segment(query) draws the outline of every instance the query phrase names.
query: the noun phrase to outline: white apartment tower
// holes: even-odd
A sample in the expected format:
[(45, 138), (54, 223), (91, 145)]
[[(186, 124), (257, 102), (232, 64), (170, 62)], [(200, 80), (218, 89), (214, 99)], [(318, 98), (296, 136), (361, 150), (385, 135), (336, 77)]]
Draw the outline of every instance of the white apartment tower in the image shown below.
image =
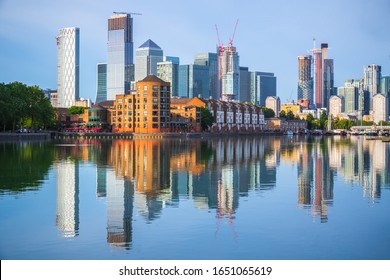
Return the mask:
[(226, 101), (237, 100), (239, 93), (239, 57), (235, 47), (231, 45), (219, 48), (218, 52), (219, 62), (219, 78), (221, 82), (221, 100)]
[(80, 34), (79, 28), (75, 27), (65, 28), (59, 30), (59, 33), (56, 39), (58, 55), (57, 60), (57, 81), (58, 103), (58, 107), (64, 108), (68, 108), (75, 105), (76, 100), (79, 99), (79, 32)]

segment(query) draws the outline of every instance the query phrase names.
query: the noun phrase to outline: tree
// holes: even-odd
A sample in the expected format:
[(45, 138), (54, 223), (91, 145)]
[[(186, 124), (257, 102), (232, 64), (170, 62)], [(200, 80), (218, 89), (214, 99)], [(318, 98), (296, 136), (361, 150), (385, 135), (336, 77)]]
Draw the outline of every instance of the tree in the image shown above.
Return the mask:
[(311, 123), (311, 128), (314, 129), (320, 129), (321, 127), (321, 125), (320, 120), (316, 119), (314, 119)]
[(275, 113), (271, 108), (263, 107), (262, 106), (262, 110), (265, 118), (271, 118), (275, 116)]
[(283, 110), (281, 110), (279, 114), (279, 117), (282, 118), (286, 118), (286, 112)]
[(84, 113), (85, 107), (79, 106), (70, 106), (72, 107), (68, 108), (67, 113), (71, 115), (79, 114), (83, 114)]
[(202, 130), (206, 130), (210, 127), (211, 127), (214, 121), (214, 118), (211, 113), (210, 110), (204, 107), (202, 107), (200, 108), (201, 116), (201, 124)]
[(289, 110), (286, 115), (286, 117), (288, 120), (292, 120), (295, 119), (295, 114), (291, 111)]
[(326, 122), (328, 118), (327, 113), (326, 111), (323, 111), (320, 117), (321, 130), (322, 128), (323, 130), (326, 126), (325, 127), (325, 122)]

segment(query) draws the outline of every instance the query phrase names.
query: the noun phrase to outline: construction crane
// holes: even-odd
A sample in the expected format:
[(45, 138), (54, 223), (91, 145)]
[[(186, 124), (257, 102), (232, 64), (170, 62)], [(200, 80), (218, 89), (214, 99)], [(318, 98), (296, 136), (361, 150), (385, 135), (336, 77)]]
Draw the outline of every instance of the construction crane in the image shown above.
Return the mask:
[(135, 13), (129, 12), (131, 13), (125, 12), (115, 12), (115, 11), (112, 13), (117, 14), (123, 14), (138, 15), (143, 15), (140, 13)]
[(233, 33), (232, 38), (229, 39), (229, 45), (232, 46), (233, 44), (234, 39), (238, 23), (239, 19), (237, 19), (234, 29)]

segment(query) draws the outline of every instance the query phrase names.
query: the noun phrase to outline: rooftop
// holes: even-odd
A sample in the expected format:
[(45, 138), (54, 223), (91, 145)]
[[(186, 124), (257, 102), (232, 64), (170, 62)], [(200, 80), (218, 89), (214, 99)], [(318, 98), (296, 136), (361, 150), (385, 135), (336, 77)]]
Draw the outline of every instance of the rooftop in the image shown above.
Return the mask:
[(152, 41), (152, 40), (149, 39), (138, 48), (148, 48), (161, 50), (161, 49), (157, 44)]

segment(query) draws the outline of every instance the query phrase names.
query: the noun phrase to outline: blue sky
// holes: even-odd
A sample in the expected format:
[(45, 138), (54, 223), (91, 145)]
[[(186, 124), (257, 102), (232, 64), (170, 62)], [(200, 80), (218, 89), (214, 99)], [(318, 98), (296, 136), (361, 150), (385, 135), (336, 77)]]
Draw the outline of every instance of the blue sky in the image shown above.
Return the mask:
[(276, 73), (278, 93), (283, 103), (290, 99), (296, 99), (297, 77), (297, 56), (303, 54), (313, 47), (313, 37), (318, 47), (323, 41), (329, 44), (329, 57), (334, 59), (335, 75), (335, 86), (342, 86), (346, 79), (363, 77), (363, 65), (374, 64), (382, 65), (382, 75), (390, 75), (390, 0), (359, 0), (351, 1), (335, 0), (321, 1), (297, 0), (293, 1), (271, 0), (264, 1), (232, 0), (198, 0), (194, 1), (172, 0), (159, 1), (123, 0), (100, 1), (94, 0), (36, 0), (32, 1), (20, 0), (0, 0), (0, 82), (20, 81), (29, 85), (38, 85), (42, 88), (56, 88), (56, 72), (57, 54), (55, 37), (61, 27), (80, 27), (80, 97), (95, 99), (96, 91), (96, 64), (107, 60), (107, 20), (114, 11), (143, 13), (141, 16), (134, 16), (134, 43), (135, 49), (148, 39), (152, 39), (163, 49), (164, 55), (179, 56), (182, 64), (193, 63), (194, 55), (203, 52), (214, 52), (218, 41), (215, 29), (217, 23), (222, 43), (226, 44), (232, 35), (235, 23), (239, 19), (234, 43), (240, 56), (240, 65), (249, 67), (250, 71), (266, 71)]

